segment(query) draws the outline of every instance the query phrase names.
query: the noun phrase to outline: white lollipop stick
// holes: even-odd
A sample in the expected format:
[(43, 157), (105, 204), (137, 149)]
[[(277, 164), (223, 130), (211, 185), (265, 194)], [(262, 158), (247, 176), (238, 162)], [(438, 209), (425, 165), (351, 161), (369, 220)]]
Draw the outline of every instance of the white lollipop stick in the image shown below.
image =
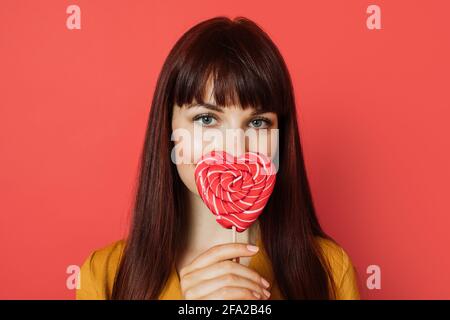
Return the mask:
[[(236, 243), (236, 227), (234, 226), (232, 226), (232, 242), (235, 243)], [(235, 258), (231, 261), (234, 261), (238, 263), (240, 263), (240, 257), (236, 257), (238, 258)]]

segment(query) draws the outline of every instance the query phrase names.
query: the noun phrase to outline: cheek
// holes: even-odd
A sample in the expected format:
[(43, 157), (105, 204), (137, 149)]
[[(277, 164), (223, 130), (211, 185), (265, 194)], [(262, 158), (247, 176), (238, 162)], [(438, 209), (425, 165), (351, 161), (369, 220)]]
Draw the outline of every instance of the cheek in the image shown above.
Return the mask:
[(180, 178), (186, 187), (193, 193), (198, 194), (196, 187), (194, 174), (195, 170), (195, 166), (193, 160), (193, 155), (194, 145), (189, 130), (182, 130), (179, 128), (173, 131), (172, 136), (174, 139), (174, 149), (172, 150), (171, 159), (175, 165)]
[(193, 153), (192, 160), (195, 165), (200, 159), (202, 155), (203, 153), (204, 155), (204, 143), (202, 137), (197, 136), (193, 136), (192, 139), (192, 149)]
[(274, 160), (278, 163), (278, 159), (275, 159), (276, 155), (278, 155), (279, 139), (279, 130), (277, 129), (273, 129), (270, 133), (269, 147), (269, 151), (268, 155)]
[(198, 195), (198, 192), (196, 186), (194, 174), (195, 170), (195, 166), (192, 164), (180, 164), (176, 165), (178, 173), (180, 177), (180, 178), (187, 188), (193, 193)]
[(186, 150), (190, 149), (189, 150), (190, 154), (190, 163), (196, 164), (200, 160), (202, 156), (214, 150), (223, 150), (223, 134), (221, 130), (215, 129), (203, 129), (199, 127), (195, 127), (191, 135), (188, 143), (186, 143)]
[(173, 160), (178, 164), (182, 163), (195, 165), (200, 159), (202, 155), (214, 149), (209, 142), (204, 140), (202, 137), (193, 135), (189, 133), (189, 134), (178, 137), (175, 143), (175, 147), (172, 153)]
[(247, 138), (246, 143), (248, 147), (248, 151), (253, 152), (258, 152), (263, 154), (267, 156), (273, 160), (277, 153), (279, 142), (279, 130), (277, 129), (265, 130), (267, 131), (261, 130), (256, 134), (252, 134)]
[(203, 154), (207, 153), (209, 149), (209, 143), (205, 139), (204, 135), (195, 131), (194, 127), (186, 124), (178, 127), (175, 127), (172, 133), (172, 138), (174, 141), (174, 146), (171, 156), (181, 180), (190, 191), (198, 195), (198, 193), (195, 181), (195, 170), (196, 164)]
[(195, 135), (194, 132), (190, 131), (189, 135), (186, 135), (176, 143), (176, 147), (177, 151), (175, 152), (177, 161), (176, 166), (180, 178), (188, 189), (193, 193), (198, 195), (198, 192), (195, 181), (195, 171), (196, 163), (200, 160), (201, 156), (216, 148), (208, 139), (205, 134), (199, 134)]

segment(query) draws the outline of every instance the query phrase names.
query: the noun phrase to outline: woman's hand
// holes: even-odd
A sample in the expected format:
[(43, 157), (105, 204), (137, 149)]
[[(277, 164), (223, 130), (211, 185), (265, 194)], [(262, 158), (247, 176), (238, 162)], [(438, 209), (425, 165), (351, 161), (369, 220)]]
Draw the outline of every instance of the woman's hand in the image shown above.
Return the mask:
[(246, 244), (240, 243), (228, 243), (214, 246), (198, 256), (188, 265), (184, 266), (180, 271), (180, 282), (183, 298), (189, 300), (201, 299), (210, 300), (222, 299), (227, 300), (265, 300), (269, 298), (270, 294), (266, 289), (270, 284), (255, 271), (247, 266), (231, 261), (234, 258), (244, 256), (253, 256), (257, 251), (250, 251)]

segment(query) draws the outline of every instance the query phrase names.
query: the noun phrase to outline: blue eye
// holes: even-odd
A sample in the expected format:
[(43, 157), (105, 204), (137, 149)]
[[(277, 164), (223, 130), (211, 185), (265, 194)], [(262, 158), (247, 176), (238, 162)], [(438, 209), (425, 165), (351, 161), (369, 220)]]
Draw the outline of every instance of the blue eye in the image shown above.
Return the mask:
[(211, 115), (207, 114), (204, 114), (194, 117), (194, 122), (198, 122), (200, 125), (205, 126), (210, 126), (214, 124), (215, 124), (216, 119)]
[(254, 119), (250, 121), (250, 126), (254, 128), (267, 128), (271, 125), (271, 121), (269, 119), (259, 118), (258, 119)]
[(255, 119), (257, 120), (252, 120), (251, 123), (253, 127), (260, 127), (264, 124), (262, 120), (260, 119)]

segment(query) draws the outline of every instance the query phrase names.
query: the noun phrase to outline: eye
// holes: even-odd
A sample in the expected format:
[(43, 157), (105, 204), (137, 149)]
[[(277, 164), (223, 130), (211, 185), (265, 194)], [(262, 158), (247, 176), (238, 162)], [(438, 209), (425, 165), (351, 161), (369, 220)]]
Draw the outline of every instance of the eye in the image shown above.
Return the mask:
[(251, 127), (259, 129), (262, 128), (269, 128), (272, 123), (273, 122), (266, 118), (258, 118), (251, 120), (249, 124)]
[(217, 121), (213, 115), (209, 114), (202, 114), (195, 116), (193, 119), (194, 122), (199, 124), (203, 126), (211, 126), (215, 124), (215, 121)]

